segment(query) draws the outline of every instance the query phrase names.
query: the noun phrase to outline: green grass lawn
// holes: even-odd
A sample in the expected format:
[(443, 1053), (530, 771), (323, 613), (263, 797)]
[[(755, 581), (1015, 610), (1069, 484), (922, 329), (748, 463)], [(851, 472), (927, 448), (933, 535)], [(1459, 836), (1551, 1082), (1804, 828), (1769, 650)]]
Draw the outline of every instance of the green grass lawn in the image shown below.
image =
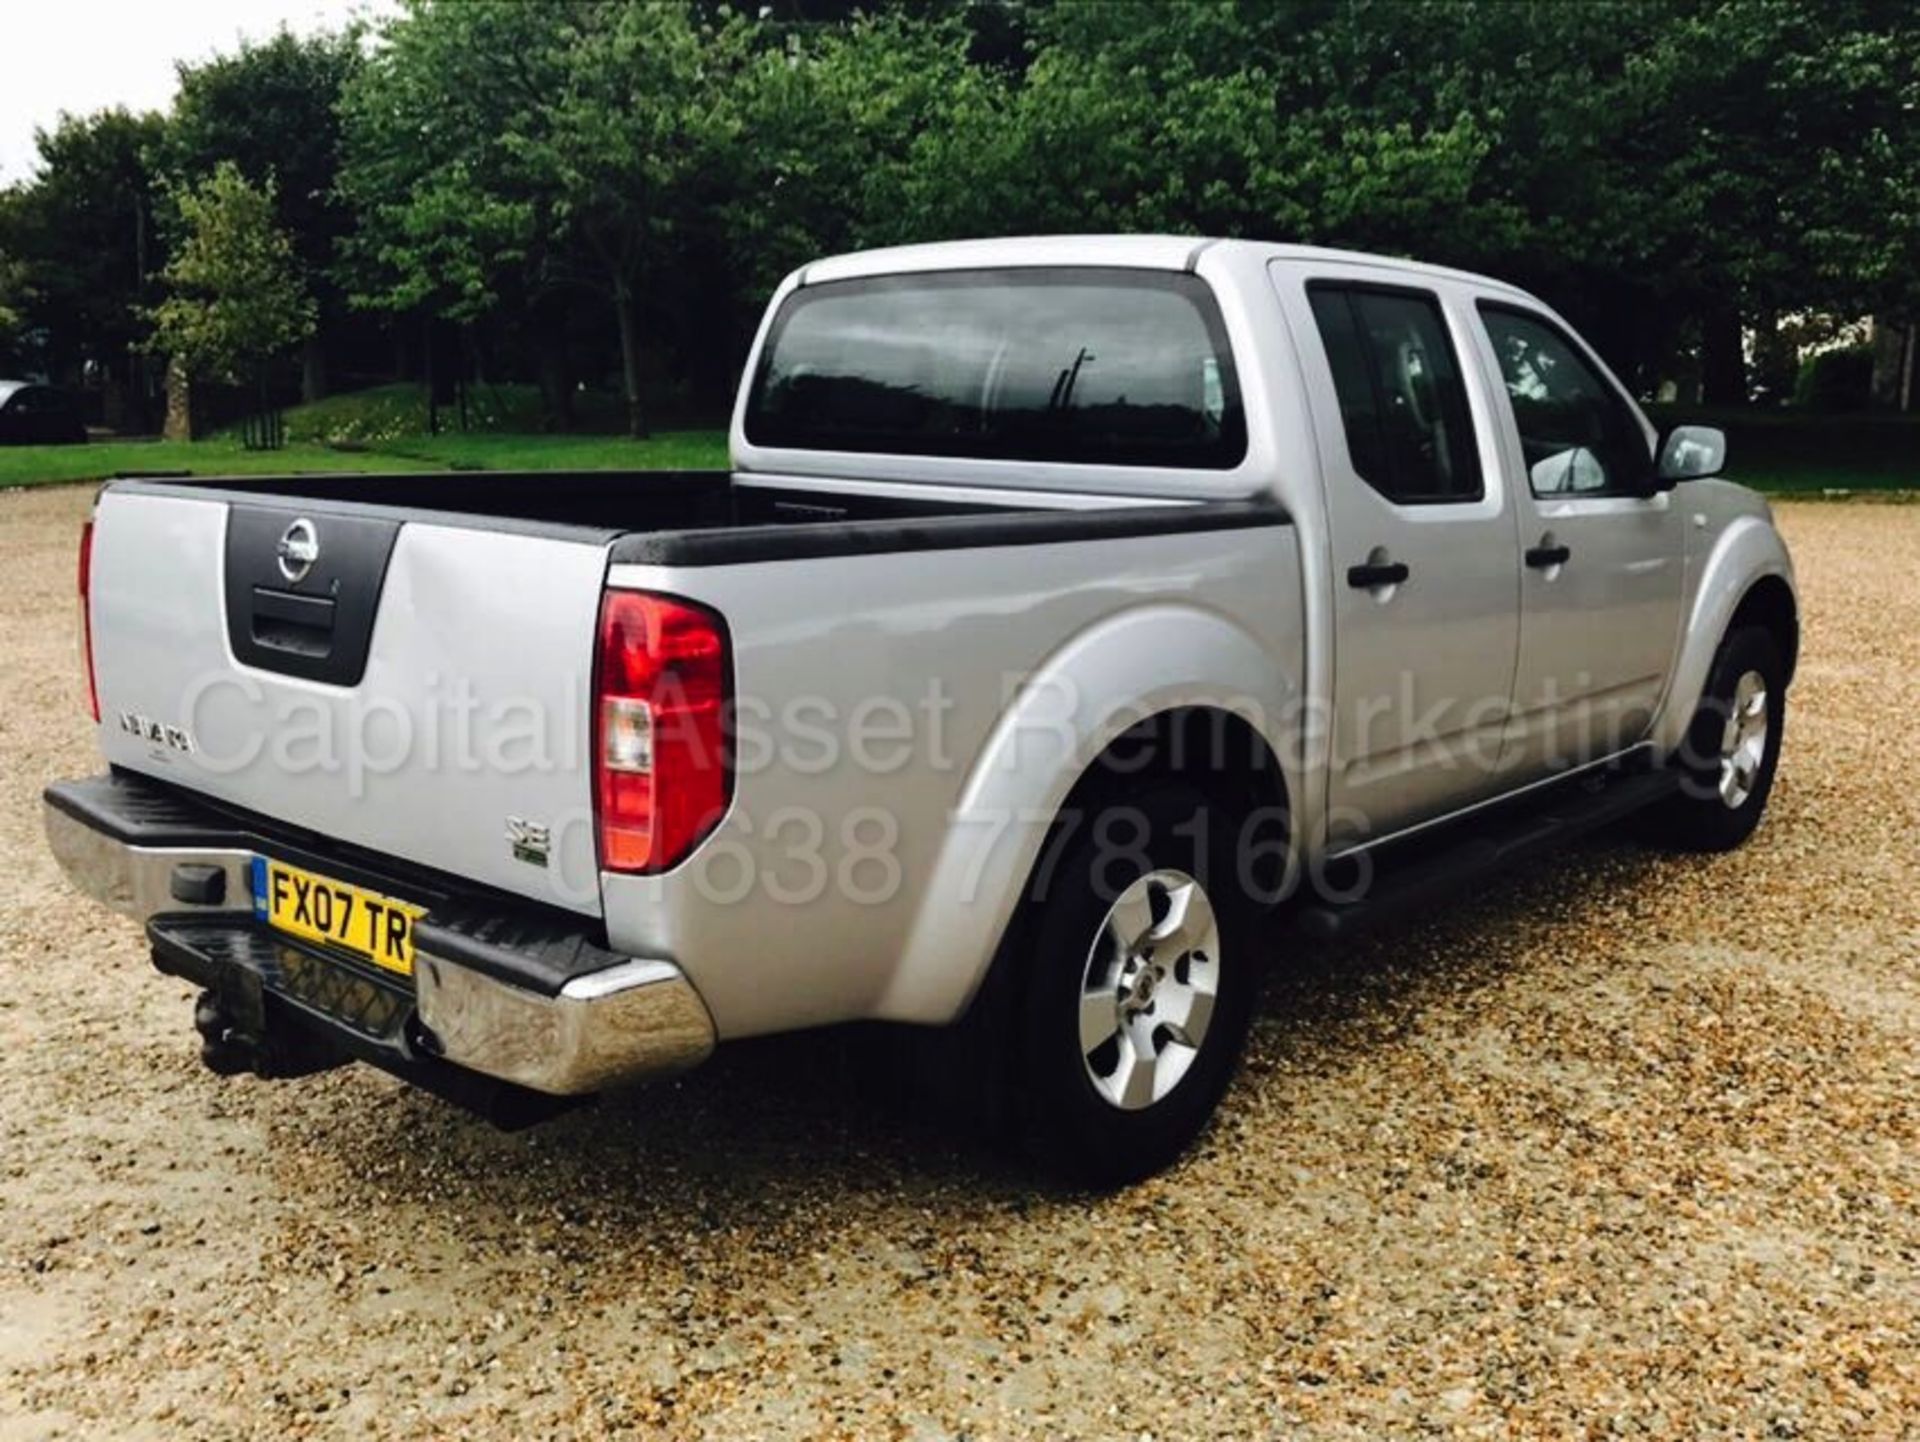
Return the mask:
[[(296, 442), (385, 444), (423, 436), (429, 429), (426, 391), (419, 383), (399, 382), (337, 394), (284, 412), (287, 440)], [(467, 433), (543, 434), (543, 401), (537, 388), (524, 383), (472, 384), (468, 389), (463, 428)], [(582, 391), (574, 397), (575, 430), (603, 434), (622, 431), (620, 398), (601, 391)], [(459, 407), (443, 406), (439, 417), (445, 430), (462, 427)]]
[(105, 442), (74, 446), (0, 447), (0, 489), (47, 483), (102, 480), (123, 472), (186, 472), (196, 475), (463, 470), (677, 469), (724, 468), (727, 463), (726, 436), (720, 431), (664, 432), (645, 442), (605, 436), (559, 436), (468, 433), (435, 437), (412, 436), (348, 451), (297, 441), (278, 451), (247, 451), (236, 441), (219, 438), (190, 442)]
[(478, 433), (474, 432), (412, 437), (379, 446), (379, 453), (427, 466), (503, 470), (691, 469), (726, 468), (729, 450), (725, 431), (662, 431), (644, 442), (613, 436)]

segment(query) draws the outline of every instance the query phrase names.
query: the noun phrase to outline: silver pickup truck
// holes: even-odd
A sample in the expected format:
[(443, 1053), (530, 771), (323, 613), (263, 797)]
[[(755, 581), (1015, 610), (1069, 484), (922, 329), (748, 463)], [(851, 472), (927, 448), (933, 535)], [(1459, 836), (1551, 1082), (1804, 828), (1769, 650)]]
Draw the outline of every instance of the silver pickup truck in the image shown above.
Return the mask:
[(1685, 426), (1661, 437), (1593, 352), (1547, 306), (1496, 280), (1362, 254), (1163, 236), (976, 241), (844, 256), (800, 269), (774, 295), (746, 366), (725, 472), (117, 480), (103, 489), (80, 549), (86, 656), (105, 774), (46, 789), (49, 842), (78, 886), (145, 925), (158, 969), (194, 983), (204, 1058), (219, 1071), (290, 1077), (359, 1057), (512, 1125), (554, 1103), (702, 1061), (719, 1041), (856, 1020), (912, 1025), (921, 1071), (1063, 1175), (1110, 1184), (1166, 1165), (1204, 1125), (1233, 1073), (1265, 960), (1437, 898), (1535, 848), (1641, 810), (1666, 844), (1712, 850), (1742, 842), (1767, 804), (1799, 639), (1791, 564), (1764, 501), (1720, 479), (1722, 434)]

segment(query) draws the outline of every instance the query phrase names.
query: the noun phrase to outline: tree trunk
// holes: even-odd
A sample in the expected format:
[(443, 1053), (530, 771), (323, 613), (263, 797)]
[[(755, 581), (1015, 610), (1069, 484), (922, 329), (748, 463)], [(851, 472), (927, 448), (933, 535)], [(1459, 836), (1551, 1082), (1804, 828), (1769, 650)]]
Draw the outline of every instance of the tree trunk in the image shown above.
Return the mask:
[(311, 403), (323, 399), (327, 394), (327, 381), (325, 349), (318, 334), (307, 338), (301, 348), (301, 396), (303, 403)]
[(1702, 387), (1704, 403), (1711, 406), (1738, 406), (1746, 404), (1748, 398), (1741, 318), (1734, 306), (1721, 304), (1708, 311), (1702, 319)]
[(166, 412), (163, 430), (163, 439), (173, 441), (188, 441), (192, 439), (191, 397), (190, 379), (186, 365), (179, 355), (169, 357), (166, 374)]
[(646, 439), (649, 432), (640, 397), (640, 347), (635, 302), (631, 292), (622, 287), (616, 290), (614, 301), (619, 330), (624, 394), (627, 416), (628, 435), (635, 439)]
[(424, 319), (423, 332), (424, 385), (427, 407), (427, 429), (429, 435), (436, 436), (440, 433), (439, 409), (441, 402), (441, 390), (434, 322), (431, 316)]
[(1753, 323), (1752, 365), (1748, 376), (1749, 394), (1757, 389), (1766, 405), (1779, 407), (1792, 399), (1798, 371), (1798, 349), (1782, 331), (1777, 312), (1763, 311), (1755, 316)]
[(564, 310), (557, 315), (535, 315), (531, 336), (547, 429), (560, 432), (572, 431), (573, 425), (573, 397), (564, 330)]

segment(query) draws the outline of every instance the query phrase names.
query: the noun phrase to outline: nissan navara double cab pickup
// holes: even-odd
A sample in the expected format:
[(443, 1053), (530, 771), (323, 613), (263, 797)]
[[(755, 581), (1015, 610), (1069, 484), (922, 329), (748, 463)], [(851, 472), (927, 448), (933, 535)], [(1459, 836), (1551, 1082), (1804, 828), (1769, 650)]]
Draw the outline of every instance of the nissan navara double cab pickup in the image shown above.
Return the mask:
[(1202, 1128), (1230, 1080), (1266, 960), (1449, 894), (1544, 843), (1643, 810), (1672, 846), (1728, 849), (1752, 832), (1769, 798), (1799, 639), (1792, 565), (1764, 501), (1721, 478), (1724, 436), (1692, 425), (1660, 435), (1596, 353), (1541, 301), (1499, 281), (1394, 259), (1281, 245), (1137, 236), (987, 240), (853, 254), (805, 265), (774, 293), (745, 366), (725, 471), (115, 480), (101, 490), (79, 557), (89, 690), (106, 772), (46, 789), (49, 842), (78, 886), (144, 925), (158, 969), (193, 984), (205, 1059), (218, 1070), (288, 1077), (358, 1057), (511, 1124), (551, 1104), (700, 1062), (722, 1041), (860, 1020), (918, 1027), (915, 1068), (1070, 1178), (1112, 1184), (1166, 1165)]

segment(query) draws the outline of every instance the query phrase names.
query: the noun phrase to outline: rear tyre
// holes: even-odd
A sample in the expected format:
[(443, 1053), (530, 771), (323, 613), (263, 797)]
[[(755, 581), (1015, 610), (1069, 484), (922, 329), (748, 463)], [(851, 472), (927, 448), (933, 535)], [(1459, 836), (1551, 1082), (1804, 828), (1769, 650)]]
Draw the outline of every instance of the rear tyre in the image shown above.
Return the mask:
[(1682, 790), (1655, 813), (1651, 834), (1658, 843), (1681, 851), (1726, 852), (1744, 842), (1759, 824), (1773, 785), (1784, 726), (1785, 666), (1778, 647), (1767, 631), (1751, 627), (1732, 632), (1724, 639), (1710, 671), (1700, 705), (1675, 762), (1682, 774)]
[(1146, 1177), (1174, 1161), (1204, 1128), (1237, 1065), (1257, 993), (1257, 913), (1239, 882), (1237, 816), (1189, 784), (1161, 782), (1140, 795), (1095, 806), (1044, 855), (1029, 888), (1030, 924), (1012, 961), (1021, 984), (1012, 1022), (1012, 1120), (1028, 1152), (1043, 1168), (1074, 1184), (1105, 1189)]

